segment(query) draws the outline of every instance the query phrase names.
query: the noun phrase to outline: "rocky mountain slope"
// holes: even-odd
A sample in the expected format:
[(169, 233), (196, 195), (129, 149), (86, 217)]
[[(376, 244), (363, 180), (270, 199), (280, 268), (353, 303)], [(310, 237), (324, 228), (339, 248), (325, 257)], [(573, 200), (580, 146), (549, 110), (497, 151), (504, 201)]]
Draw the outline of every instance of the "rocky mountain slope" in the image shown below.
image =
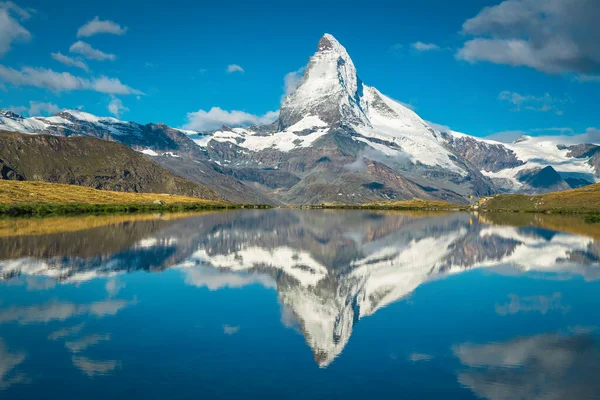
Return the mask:
[(151, 193), (167, 193), (216, 200), (221, 198), (215, 192), (207, 187), (184, 179), (169, 172), (153, 161), (121, 144), (87, 137), (60, 137), (48, 135), (31, 135), (0, 131), (0, 172), (2, 179), (42, 181), (56, 183), (72, 184), (100, 189), (128, 192)]
[(470, 198), (501, 192), (516, 193), (540, 193), (583, 186), (600, 180), (600, 146), (590, 143), (582, 144), (565, 137), (523, 137), (511, 145), (474, 137), (450, 130), (437, 129), (403, 105), (362, 82), (346, 49), (332, 35), (326, 34), (319, 41), (316, 53), (310, 58), (296, 89), (282, 100), (278, 121), (265, 126), (226, 127), (210, 132), (193, 132), (171, 128), (163, 124), (140, 124), (95, 116), (79, 111), (67, 110), (50, 117), (25, 118), (10, 112), (0, 112), (0, 126), (9, 130), (32, 133), (46, 133), (65, 136), (84, 135), (123, 143), (151, 157), (168, 169), (186, 178), (209, 186), (229, 200), (294, 204), (316, 204), (324, 202), (359, 203), (382, 200), (437, 199), (466, 204)]

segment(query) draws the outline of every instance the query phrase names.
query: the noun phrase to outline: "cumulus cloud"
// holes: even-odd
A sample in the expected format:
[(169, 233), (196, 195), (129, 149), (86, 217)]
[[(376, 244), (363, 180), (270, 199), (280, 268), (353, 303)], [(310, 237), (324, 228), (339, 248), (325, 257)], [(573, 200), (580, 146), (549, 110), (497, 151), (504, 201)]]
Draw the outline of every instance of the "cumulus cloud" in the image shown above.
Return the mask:
[(228, 64), (227, 71), (229, 73), (240, 72), (244, 73), (244, 69), (240, 66), (236, 64), (230, 64), (229, 66)]
[(439, 50), (440, 46), (437, 45), (432, 43), (426, 43), (419, 41), (416, 42), (411, 44), (412, 48), (418, 51), (424, 52), (428, 51)]
[(597, 39), (600, 35), (600, 10), (597, 0), (505, 0), (498, 5), (485, 8), (475, 16), (464, 23), (462, 29), (464, 34), (475, 37), (467, 41), (455, 56), (472, 63), (484, 61), (515, 66), (527, 66), (546, 73), (555, 74), (576, 72), (584, 74), (600, 70), (600, 48), (597, 44)]
[(573, 335), (554, 333), (520, 338), (505, 342), (478, 345), (469, 343), (462, 344), (453, 348), (453, 352), (463, 365), (458, 375), (458, 380), (463, 386), (472, 390), (478, 397), (493, 400), (526, 399), (563, 399), (576, 398), (580, 399), (593, 398), (600, 392), (600, 383), (594, 374), (589, 372), (594, 370), (600, 361), (600, 348), (595, 335), (588, 333), (580, 333)]
[(84, 357), (73, 356), (72, 361), (74, 365), (88, 376), (105, 375), (115, 370), (120, 367), (121, 363), (116, 360), (101, 360), (103, 361), (94, 360)]
[(48, 115), (52, 115), (57, 113), (60, 111), (60, 107), (53, 103), (49, 102), (42, 102), (30, 101), (29, 114), (31, 116)]
[(0, 65), (0, 82), (7, 83), (16, 86), (29, 86), (47, 89), (56, 92), (80, 90), (89, 90), (107, 94), (124, 95), (137, 94), (141, 95), (144, 93), (121, 83), (117, 78), (112, 78), (103, 76), (90, 79), (74, 76), (66, 72), (56, 72), (52, 70), (43, 68), (24, 67), (20, 70), (18, 70)]
[(87, 65), (84, 61), (80, 59), (67, 56), (59, 52), (55, 53), (51, 53), (52, 58), (57, 61), (65, 65), (74, 67), (79, 68), (87, 72), (89, 71), (89, 69)]
[(558, 311), (565, 313), (571, 308), (562, 303), (562, 295), (559, 293), (555, 293), (550, 296), (519, 296), (515, 294), (509, 294), (509, 303), (497, 304), (495, 308), (497, 314), (504, 316), (527, 312), (537, 312), (544, 315), (551, 311)]
[(344, 169), (354, 172), (367, 170), (371, 161), (380, 163), (395, 169), (399, 166), (403, 166), (410, 162), (409, 158), (405, 153), (401, 152), (394, 156), (389, 156), (365, 144), (365, 147), (358, 152), (355, 161), (344, 165)]
[[(14, 106), (8, 107), (9, 110), (19, 114), (24, 114), (30, 116), (38, 116), (51, 115), (55, 114), (61, 110), (60, 107), (53, 103), (49, 102), (44, 102), (30, 101), (28, 106)], [(32, 277), (28, 277), (28, 288), (33, 289), (47, 288), (49, 284), (52, 285), (51, 280), (48, 282), (43, 281), (39, 282)]]
[(26, 359), (26, 355), (23, 353), (12, 353), (8, 351), (2, 339), (0, 339), (0, 389), (5, 389), (16, 383), (22, 382), (26, 379), (22, 374), (15, 372), (16, 367)]
[(18, 15), (21, 20), (26, 20), (30, 18), (32, 14), (31, 13), (35, 11), (31, 9), (24, 9), (19, 6), (13, 2), (11, 1), (0, 1), (0, 9), (3, 9), (14, 13)]
[(103, 301), (86, 304), (62, 303), (54, 301), (42, 305), (22, 306), (14, 306), (6, 308), (0, 311), (0, 323), (11, 322), (16, 322), (20, 324), (42, 323), (46, 323), (57, 320), (62, 321), (69, 319), (75, 316), (88, 315), (99, 317), (114, 315), (119, 311), (128, 306), (131, 302), (113, 300), (115, 301)]
[(304, 72), (304, 68), (300, 68), (299, 70), (291, 72), (285, 75), (284, 80), (284, 96), (292, 95), (297, 89), (301, 83), (301, 80)]
[(558, 115), (562, 115), (564, 111), (559, 108), (560, 105), (568, 102), (568, 100), (554, 97), (547, 93), (541, 96), (527, 95), (522, 95), (516, 92), (504, 91), (498, 95), (499, 99), (510, 103), (514, 106), (511, 110), (518, 112), (523, 110), (527, 110), (545, 112), (553, 112)]
[(129, 111), (129, 109), (123, 105), (122, 101), (119, 98), (113, 97), (108, 106), (108, 111), (118, 118), (122, 115), (122, 113)]
[(201, 110), (187, 114), (187, 122), (184, 126), (184, 129), (199, 131), (206, 131), (218, 129), (222, 126), (237, 127), (266, 124), (273, 122), (278, 118), (278, 111), (270, 111), (263, 115), (256, 115), (237, 110), (228, 111), (217, 107), (212, 107), (209, 111)]
[(56, 340), (71, 336), (79, 333), (82, 329), (84, 326), (84, 322), (79, 324), (71, 327), (63, 328), (59, 330), (52, 332), (48, 337), (49, 340)]
[(100, 20), (98, 15), (84, 25), (79, 28), (77, 32), (77, 37), (88, 37), (99, 34), (107, 34), (122, 35), (126, 33), (128, 27), (122, 27), (118, 24), (112, 21), (108, 20)]
[(111, 60), (109, 61), (114, 61), (117, 57), (113, 54), (105, 53), (99, 50), (94, 48), (86, 42), (78, 41), (70, 46), (69, 51), (73, 53), (79, 54), (89, 59), (100, 61)]
[(95, 345), (101, 342), (110, 340), (110, 334), (93, 334), (74, 340), (65, 342), (65, 347), (73, 353), (77, 353), (85, 350), (90, 347)]
[(275, 288), (275, 282), (267, 275), (263, 275), (251, 273), (239, 272), (228, 272), (209, 267), (193, 267), (184, 269), (185, 279), (185, 283), (190, 286), (205, 287), (212, 291), (224, 288), (239, 288), (251, 285), (258, 284), (268, 288)]
[(589, 142), (598, 143), (600, 143), (600, 129), (598, 128), (592, 127), (588, 127), (585, 134), (586, 135)]
[(24, 42), (30, 40), (32, 36), (30, 32), (21, 25), (12, 15), (17, 14), (21, 20), (29, 18), (29, 14), (24, 10), (20, 8), (11, 2), (0, 2), (0, 57), (2, 57), (11, 49), (13, 42)]

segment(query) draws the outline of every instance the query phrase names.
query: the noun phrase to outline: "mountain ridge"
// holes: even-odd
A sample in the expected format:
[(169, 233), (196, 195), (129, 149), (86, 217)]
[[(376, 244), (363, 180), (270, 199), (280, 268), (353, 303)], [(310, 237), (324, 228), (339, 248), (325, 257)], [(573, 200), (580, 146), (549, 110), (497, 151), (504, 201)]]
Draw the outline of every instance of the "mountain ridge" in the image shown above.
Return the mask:
[[(316, 52), (311, 56), (296, 89), (282, 100), (278, 120), (268, 126), (226, 127), (210, 132), (197, 132), (168, 127), (163, 124), (140, 124), (99, 117), (76, 110), (65, 110), (51, 117), (24, 118), (9, 112), (0, 112), (0, 127), (31, 133), (47, 133), (61, 136), (84, 135), (122, 143), (152, 158), (169, 170), (190, 180), (207, 185), (229, 200), (277, 204), (364, 203), (385, 200), (410, 200), (415, 197), (427, 200), (441, 200), (466, 204), (472, 199), (497, 193), (540, 193), (551, 190), (564, 190), (600, 181), (600, 146), (593, 144), (579, 144), (547, 137), (523, 137), (511, 145), (434, 127), (405, 106), (367, 85), (359, 78), (356, 68), (346, 49), (331, 34), (325, 34), (319, 41)], [(560, 178), (536, 180), (533, 186), (523, 179), (550, 166)]]

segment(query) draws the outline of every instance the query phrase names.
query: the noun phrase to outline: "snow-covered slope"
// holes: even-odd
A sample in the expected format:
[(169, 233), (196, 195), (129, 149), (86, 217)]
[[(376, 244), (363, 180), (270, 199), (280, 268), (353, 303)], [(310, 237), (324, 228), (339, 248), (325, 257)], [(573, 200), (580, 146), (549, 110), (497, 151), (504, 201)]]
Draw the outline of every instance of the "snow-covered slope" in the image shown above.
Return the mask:
[(119, 142), (129, 146), (136, 150), (149, 155), (190, 155), (201, 158), (203, 152), (188, 136), (189, 132), (171, 128), (163, 124), (152, 124), (142, 125), (135, 122), (129, 122), (110, 117), (100, 117), (78, 110), (64, 110), (50, 117), (35, 117), (25, 118), (15, 113), (8, 111), (0, 111), (0, 130), (34, 134), (48, 134), (62, 136), (91, 136), (101, 139)]
[(582, 154), (575, 154), (574, 148), (587, 138), (575, 136), (522, 136), (514, 142), (509, 144), (471, 136), (455, 131), (442, 132), (450, 146), (461, 156), (466, 158), (481, 170), (482, 174), (492, 179), (500, 190), (511, 192), (518, 192), (524, 189), (524, 183), (519, 179), (525, 172), (542, 169), (549, 166), (558, 172), (563, 179), (595, 183), (600, 181), (600, 170), (594, 158), (595, 154), (600, 152), (600, 146), (596, 144), (587, 144), (587, 151)]

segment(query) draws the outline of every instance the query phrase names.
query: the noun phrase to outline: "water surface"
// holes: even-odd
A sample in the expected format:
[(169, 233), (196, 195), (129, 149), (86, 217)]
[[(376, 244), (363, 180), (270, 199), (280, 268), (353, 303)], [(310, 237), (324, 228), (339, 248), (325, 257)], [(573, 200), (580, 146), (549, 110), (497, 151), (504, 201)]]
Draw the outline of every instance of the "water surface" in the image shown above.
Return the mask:
[(190, 215), (121, 216), (0, 221), (0, 399), (208, 398), (321, 399), (341, 398), (488, 399), (600, 399), (600, 225), (584, 224), (580, 219), (530, 215), (488, 215), (273, 209), (247, 210)]

